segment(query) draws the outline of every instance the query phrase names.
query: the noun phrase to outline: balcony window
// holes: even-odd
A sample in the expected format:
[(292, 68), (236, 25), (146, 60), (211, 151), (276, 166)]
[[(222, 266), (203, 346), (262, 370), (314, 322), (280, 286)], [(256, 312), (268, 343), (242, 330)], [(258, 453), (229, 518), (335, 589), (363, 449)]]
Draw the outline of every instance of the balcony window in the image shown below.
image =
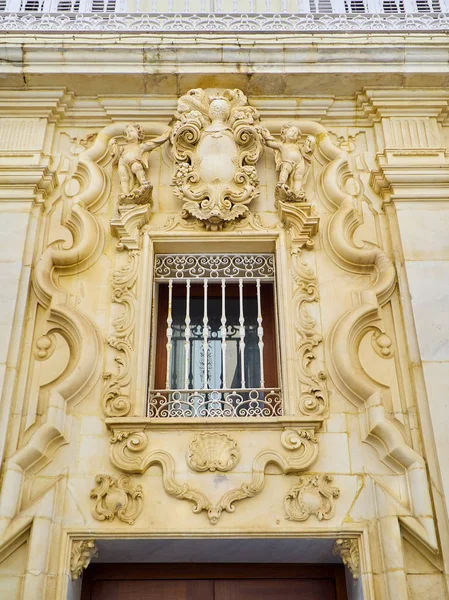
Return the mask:
[(224, 254), (209, 255), (157, 255), (155, 263), (156, 307), (156, 330), (153, 342), (154, 367), (147, 414), (151, 417), (252, 417), (275, 416), (282, 414), (281, 394), (278, 385), (278, 364), (276, 347), (275, 272), (273, 254), (244, 255)]

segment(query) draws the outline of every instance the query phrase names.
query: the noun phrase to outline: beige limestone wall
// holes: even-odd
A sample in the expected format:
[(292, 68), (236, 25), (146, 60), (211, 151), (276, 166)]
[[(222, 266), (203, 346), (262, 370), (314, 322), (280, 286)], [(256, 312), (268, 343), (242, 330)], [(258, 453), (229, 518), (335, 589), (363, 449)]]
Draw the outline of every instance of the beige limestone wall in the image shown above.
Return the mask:
[[(20, 342), (20, 372), (11, 374), (10, 400), (3, 401), (6, 447), (0, 503), (2, 531), (0, 586), (12, 599), (65, 598), (73, 571), (89, 562), (92, 552), (79, 541), (127, 537), (201, 536), (326, 537), (346, 540), (348, 551), (343, 555), (362, 582), (364, 598), (447, 598), (444, 570), (447, 515), (441, 508), (446, 478), (439, 398), (433, 390), (440, 380), (430, 373), (444, 368), (444, 295), (438, 291), (430, 307), (421, 280), (434, 289), (430, 273), (444, 274), (444, 203), (397, 202), (391, 178), (407, 182), (409, 196), (423, 153), (408, 153), (400, 139), (386, 140), (392, 102), (400, 115), (409, 99), (377, 97), (375, 92), (350, 99), (339, 98), (341, 114), (322, 114), (323, 122), (292, 109), (292, 98), (248, 98), (261, 114), (261, 123), (278, 137), (282, 124), (293, 119), (318, 141), (306, 190), (310, 206), (275, 206), (276, 171), (273, 153), (267, 148), (257, 165), (261, 195), (250, 204), (250, 217), (216, 232), (179, 218), (181, 203), (172, 192), (173, 157), (166, 146), (150, 153), (149, 178), (153, 185), (153, 206), (118, 212), (119, 181), (107, 145), (133, 119), (144, 125), (148, 140), (166, 130), (176, 106), (177, 96), (71, 98), (51, 127), (46, 153), (52, 157), (58, 184), (26, 205), (38, 223), (35, 235), (27, 216), (17, 218), (17, 235), (6, 253), (24, 273), (32, 264), (32, 284), (26, 299), (17, 281), (8, 292), (8, 307), (19, 316), (6, 323)], [(283, 417), (257, 419), (149, 420), (144, 413), (151, 330), (152, 266), (155, 252), (188, 251), (274, 251), (277, 263), (282, 381), (286, 410)], [(185, 457), (198, 434), (225, 434), (239, 449), (240, 461), (224, 473), (193, 471)], [(444, 99), (431, 97), (434, 113), (422, 115), (427, 144), (436, 157), (431, 169), (445, 159), (433, 137)], [(419, 386), (420, 365), (416, 365), (414, 320), (429, 400)], [(323, 99), (309, 98), (303, 110), (323, 112)], [(117, 358), (130, 368), (131, 380), (121, 379)], [(314, 500), (294, 503), (304, 484)], [(117, 493), (127, 501), (125, 514), (117, 512)], [(21, 214), (23, 203), (13, 201), (3, 205)], [(436, 233), (429, 244), (422, 232), (428, 228)], [(401, 246), (406, 260), (405, 275), (401, 270)], [(126, 350), (112, 342), (126, 338)], [(113, 320), (125, 314), (126, 327)], [(275, 102), (283, 117), (272, 114)], [(313, 249), (305, 249), (308, 238), (314, 241)], [(113, 116), (105, 114), (104, 107), (113, 107)]]

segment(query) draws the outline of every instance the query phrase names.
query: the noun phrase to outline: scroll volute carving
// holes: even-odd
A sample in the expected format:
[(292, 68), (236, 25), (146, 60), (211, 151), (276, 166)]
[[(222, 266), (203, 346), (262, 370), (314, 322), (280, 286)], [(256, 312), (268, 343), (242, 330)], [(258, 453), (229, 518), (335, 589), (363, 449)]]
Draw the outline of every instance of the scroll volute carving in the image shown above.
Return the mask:
[(259, 195), (259, 180), (255, 166), (263, 150), (263, 139), (258, 111), (248, 105), (246, 96), (239, 90), (225, 90), (221, 96), (209, 96), (203, 89), (193, 89), (179, 99), (171, 139), (176, 167), (173, 179), (175, 195), (183, 201), (183, 218), (194, 219), (209, 230), (221, 230), (226, 223), (236, 221), (249, 213), (248, 204)]

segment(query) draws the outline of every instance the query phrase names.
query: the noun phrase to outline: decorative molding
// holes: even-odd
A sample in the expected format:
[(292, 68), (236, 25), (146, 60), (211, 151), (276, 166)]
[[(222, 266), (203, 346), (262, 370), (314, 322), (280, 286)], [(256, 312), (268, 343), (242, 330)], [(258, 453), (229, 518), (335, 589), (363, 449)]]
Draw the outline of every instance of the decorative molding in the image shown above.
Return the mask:
[(105, 381), (102, 401), (104, 413), (108, 416), (126, 416), (131, 411), (131, 402), (129, 396), (129, 386), (131, 382), (131, 365), (134, 339), (135, 319), (135, 306), (136, 300), (135, 291), (139, 262), (139, 252), (135, 250), (128, 250), (127, 255), (127, 263), (113, 273), (112, 282), (112, 302), (122, 305), (123, 310), (120, 315), (113, 320), (112, 325), (115, 333), (107, 340), (108, 345), (119, 353), (115, 358), (118, 368), (116, 373), (106, 372), (103, 377)]
[(349, 569), (354, 579), (359, 579), (360, 575), (360, 557), (358, 541), (357, 539), (347, 538), (337, 538), (333, 547), (333, 554), (336, 556), (340, 556), (343, 562)]
[(238, 448), (237, 443), (232, 437), (225, 433), (215, 431), (211, 432), (199, 432), (190, 443), (187, 455), (187, 465), (194, 471), (200, 472), (207, 471), (217, 471), (226, 472), (232, 470), (238, 463), (240, 459), (240, 452)]
[[(101, 373), (102, 351), (102, 341), (99, 331), (91, 319), (70, 302), (69, 295), (60, 284), (60, 278), (69, 275), (76, 275), (88, 269), (97, 261), (103, 250), (105, 232), (93, 212), (102, 204), (104, 174), (96, 162), (101, 156), (86, 152), (80, 154), (78, 168), (74, 176), (80, 184), (80, 192), (68, 204), (61, 221), (61, 226), (66, 227), (73, 241), (68, 247), (59, 243), (51, 243), (35, 262), (32, 272), (32, 284), (37, 300), (46, 319), (40, 330), (41, 335), (50, 338), (57, 332), (68, 345), (71, 357), (68, 368), (46, 390), (48, 409), (45, 419), (35, 426), (24, 444), (6, 461), (0, 504), (0, 535), (20, 509), (24, 479), (28, 469), (36, 470), (50, 461), (58, 448), (70, 440), (69, 412), (92, 390)], [(16, 98), (23, 111), (26, 106), (32, 116), (44, 117), (49, 121), (57, 121), (68, 107), (63, 102), (65, 93), (60, 90), (49, 90), (40, 96), (39, 91), (7, 96), (10, 92), (0, 93), (0, 108), (7, 106), (11, 108), (11, 98)], [(43, 168), (21, 166), (19, 170), (29, 189), (30, 198), (36, 194)], [(44, 347), (37, 346), (38, 359), (46, 360), (49, 356), (46, 339), (41, 337)], [(55, 182), (55, 176), (44, 169)], [(10, 169), (9, 178), (16, 181)], [(7, 494), (7, 503), (3, 497)]]
[(56, 337), (53, 333), (49, 335), (43, 335), (38, 338), (35, 343), (36, 347), (34, 353), (34, 358), (38, 361), (44, 361), (49, 359), (53, 354), (56, 348)]
[(16, 152), (35, 150), (42, 146), (41, 136), (42, 137), (39, 117), (31, 118), (18, 118), (0, 118), (0, 151), (9, 150)]
[(391, 339), (387, 334), (380, 331), (376, 330), (371, 337), (371, 343), (373, 348), (378, 355), (382, 358), (389, 358), (393, 356), (392, 343), (393, 343)]
[(278, 202), (278, 211), (280, 220), (290, 232), (292, 243), (300, 248), (304, 247), (309, 250), (314, 247), (313, 237), (318, 233), (319, 219), (314, 208), (311, 204), (299, 202)]
[(333, 480), (333, 476), (326, 474), (306, 476), (300, 477), (298, 484), (291, 489), (285, 498), (284, 504), (287, 514), (286, 519), (296, 521), (304, 521), (314, 514), (319, 521), (331, 519), (335, 513), (335, 499), (339, 498), (340, 492), (339, 488), (329, 485)]
[(140, 250), (140, 236), (142, 229), (149, 223), (150, 217), (150, 204), (144, 205), (137, 205), (133, 207), (127, 206), (118, 206), (118, 216), (111, 220), (111, 230), (113, 235), (119, 239), (115, 247), (119, 250)]
[(249, 498), (253, 497), (262, 491), (265, 481), (265, 470), (268, 464), (276, 464), (284, 474), (304, 471), (310, 467), (317, 458), (319, 449), (317, 440), (312, 429), (298, 430), (287, 430), (282, 434), (281, 443), (290, 450), (291, 455), (286, 457), (275, 451), (267, 450), (258, 453), (253, 463), (251, 480), (225, 493), (214, 506), (205, 494), (186, 483), (179, 483), (175, 478), (175, 463), (172, 455), (163, 450), (157, 449), (152, 450), (148, 448), (148, 438), (144, 431), (137, 431), (133, 428), (112, 425), (114, 435), (111, 439), (110, 456), (111, 462), (119, 469), (126, 472), (143, 474), (151, 465), (160, 465), (162, 472), (162, 480), (165, 491), (176, 498), (188, 500), (193, 503), (193, 513), (199, 513), (206, 510), (211, 524), (216, 524), (223, 512), (233, 513), (235, 509), (234, 503)]
[(102, 521), (106, 519), (112, 521), (116, 517), (120, 520), (129, 524), (133, 525), (136, 519), (141, 513), (143, 506), (143, 492), (141, 486), (131, 487), (129, 477), (123, 474), (117, 478), (103, 474), (98, 474), (95, 479), (97, 487), (91, 490), (90, 496), (95, 502), (92, 512), (95, 519)]
[(367, 89), (357, 97), (358, 104), (371, 121), (378, 122), (381, 129), (383, 150), (376, 154), (377, 169), (371, 171), (370, 186), (388, 202), (392, 200), (401, 200), (446, 199), (449, 195), (449, 164), (446, 148), (442, 147), (440, 123), (448, 118), (449, 104), (445, 91), (440, 89), (422, 90), (377, 90)]
[(174, 193), (183, 203), (182, 216), (187, 219), (193, 219), (210, 230), (221, 230), (225, 224), (241, 219), (249, 213), (248, 204), (260, 195), (259, 182), (256, 166), (257, 162), (263, 151), (263, 139), (259, 115), (255, 108), (248, 105), (247, 99), (241, 90), (226, 90), (219, 96), (209, 96), (203, 89), (194, 89), (179, 98), (175, 121), (170, 139), (173, 145), (173, 153), (175, 161), (175, 173), (173, 177)]
[[(320, 153), (329, 161), (323, 170), (320, 182), (325, 194), (326, 202), (333, 212), (323, 236), (323, 246), (328, 255), (340, 268), (351, 273), (365, 274), (370, 282), (365, 290), (359, 291), (354, 298), (354, 305), (338, 319), (326, 340), (327, 367), (333, 382), (341, 394), (363, 412), (362, 440), (368, 443), (376, 450), (381, 461), (387, 465), (396, 473), (402, 471), (406, 478), (406, 487), (409, 491), (409, 507), (418, 506), (420, 510), (407, 519), (416, 536), (428, 547), (437, 550), (436, 533), (424, 459), (406, 440), (400, 428), (387, 414), (383, 397), (386, 388), (377, 384), (363, 368), (359, 355), (359, 344), (367, 333), (373, 332), (377, 335), (385, 334), (381, 308), (390, 298), (396, 286), (396, 272), (391, 259), (381, 248), (371, 242), (355, 241), (353, 235), (362, 222), (360, 211), (346, 184), (353, 176), (349, 167), (347, 154), (333, 145), (325, 129), (318, 124), (314, 134), (319, 140)], [(404, 577), (400, 586), (405, 590), (406, 586)], [(385, 540), (385, 553), (387, 553), (387, 540)], [(320, 140), (319, 127), (323, 135)], [(380, 338), (383, 342), (388, 344), (386, 339)], [(394, 491), (388, 493), (394, 496)]]
[(254, 31), (259, 34), (312, 32), (408, 32), (447, 31), (449, 27), (449, 15), (444, 13), (409, 14), (405, 13), (345, 14), (330, 14), (310, 13), (302, 15), (285, 13), (267, 14), (247, 13), (243, 14), (225, 13), (206, 14), (202, 13), (182, 14), (163, 13), (127, 14), (121, 13), (95, 14), (65, 13), (61, 14), (39, 13), (8, 13), (0, 17), (0, 31), (79, 32), (140, 32), (144, 31), (157, 32), (237, 32), (241, 33)]
[(294, 243), (291, 251), (293, 280), (295, 285), (293, 299), (295, 307), (296, 350), (299, 357), (298, 364), (298, 378), (300, 386), (300, 396), (298, 406), (301, 414), (308, 416), (321, 415), (327, 415), (329, 404), (328, 392), (326, 383), (328, 374), (322, 369), (317, 374), (312, 370), (311, 365), (316, 360), (315, 349), (322, 341), (322, 337), (316, 330), (316, 321), (310, 314), (307, 307), (308, 305), (319, 301), (316, 275), (313, 268), (305, 261), (302, 250)]
[(98, 551), (94, 540), (74, 540), (72, 544), (70, 560), (70, 568), (72, 581), (78, 579), (91, 562), (92, 558), (96, 558), (98, 555)]

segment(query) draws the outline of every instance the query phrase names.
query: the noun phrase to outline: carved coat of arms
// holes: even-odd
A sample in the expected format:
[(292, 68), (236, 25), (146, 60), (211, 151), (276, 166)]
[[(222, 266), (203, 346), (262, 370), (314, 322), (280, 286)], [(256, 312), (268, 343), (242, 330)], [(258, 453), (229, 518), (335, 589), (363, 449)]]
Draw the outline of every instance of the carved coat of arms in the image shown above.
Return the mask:
[(221, 96), (209, 96), (203, 89), (193, 89), (179, 99), (171, 139), (176, 166), (173, 180), (176, 196), (183, 201), (183, 217), (195, 219), (209, 230), (220, 230), (226, 222), (231, 222), (243, 217), (249, 212), (248, 204), (259, 195), (259, 180), (255, 166), (263, 150), (264, 144), (258, 111), (248, 105), (246, 96), (239, 90), (225, 90)]

